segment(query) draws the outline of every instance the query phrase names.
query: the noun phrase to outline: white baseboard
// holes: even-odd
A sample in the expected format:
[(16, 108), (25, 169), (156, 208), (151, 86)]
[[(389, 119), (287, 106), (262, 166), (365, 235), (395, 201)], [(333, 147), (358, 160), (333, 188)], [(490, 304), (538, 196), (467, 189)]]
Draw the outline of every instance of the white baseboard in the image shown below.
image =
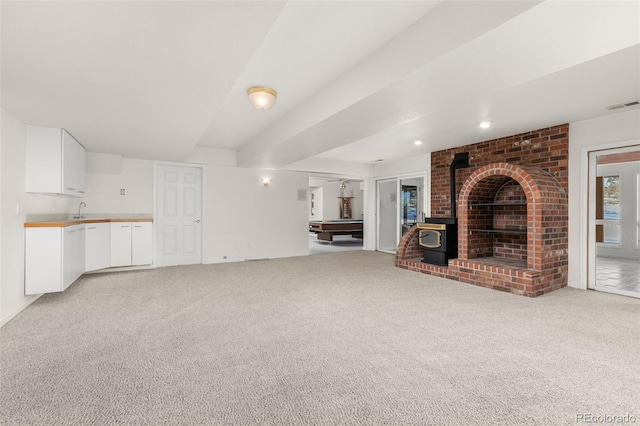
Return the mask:
[(154, 269), (157, 267), (154, 263), (149, 265), (138, 265), (134, 266), (114, 267), (110, 267), (102, 269), (95, 270), (89, 271), (85, 271), (83, 275), (87, 274), (108, 273), (116, 272), (131, 271), (139, 270)]
[(6, 324), (18, 314), (31, 304), (36, 300), (44, 294), (38, 294), (36, 295), (28, 296), (26, 300), (21, 304), (6, 315), (2, 316), (0, 319), (0, 328)]

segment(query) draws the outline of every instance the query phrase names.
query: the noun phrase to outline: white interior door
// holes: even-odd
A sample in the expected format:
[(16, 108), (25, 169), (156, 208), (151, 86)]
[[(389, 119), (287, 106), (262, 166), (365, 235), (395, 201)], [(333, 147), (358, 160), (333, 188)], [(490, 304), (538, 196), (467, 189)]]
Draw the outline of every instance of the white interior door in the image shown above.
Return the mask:
[(202, 263), (202, 169), (199, 167), (158, 164), (156, 172), (156, 261), (159, 266), (181, 265)]

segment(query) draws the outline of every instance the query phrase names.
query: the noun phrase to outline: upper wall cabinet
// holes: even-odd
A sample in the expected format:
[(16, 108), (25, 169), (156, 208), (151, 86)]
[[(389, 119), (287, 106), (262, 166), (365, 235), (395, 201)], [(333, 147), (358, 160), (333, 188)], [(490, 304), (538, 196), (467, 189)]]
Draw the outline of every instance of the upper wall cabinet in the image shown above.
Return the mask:
[(26, 125), (26, 192), (57, 194), (76, 197), (84, 197), (85, 193), (86, 150), (65, 129)]

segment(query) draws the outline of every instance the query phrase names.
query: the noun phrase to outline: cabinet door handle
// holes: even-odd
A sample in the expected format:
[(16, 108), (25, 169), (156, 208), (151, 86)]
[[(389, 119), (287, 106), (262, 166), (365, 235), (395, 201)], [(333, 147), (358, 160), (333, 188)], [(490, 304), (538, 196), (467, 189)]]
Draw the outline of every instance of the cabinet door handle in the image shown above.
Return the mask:
[(131, 226), (129, 225), (121, 225), (121, 228), (128, 228)]
[(75, 188), (67, 187), (66, 188), (67, 190), (71, 190), (75, 191), (76, 189)]
[(89, 227), (86, 229), (95, 229), (98, 227), (93, 226), (95, 227)]
[(192, 222), (196, 223), (200, 223), (200, 222), (199, 218), (198, 220), (195, 220)]
[(138, 228), (142, 228), (144, 226), (140, 225), (134, 225), (134, 227)]
[(85, 191), (77, 191), (80, 193), (85, 194)]

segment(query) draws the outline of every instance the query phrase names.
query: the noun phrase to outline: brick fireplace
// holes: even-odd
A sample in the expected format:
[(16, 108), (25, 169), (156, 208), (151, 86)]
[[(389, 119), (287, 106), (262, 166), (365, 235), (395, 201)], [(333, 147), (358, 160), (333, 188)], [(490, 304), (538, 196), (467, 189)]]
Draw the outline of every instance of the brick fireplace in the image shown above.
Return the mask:
[[(459, 171), (465, 178), (457, 192), (458, 230), (458, 258), (449, 260), (446, 266), (432, 265), (421, 262), (422, 250), (418, 243), (418, 228), (414, 227), (404, 234), (397, 251), (396, 263), (398, 267), (516, 294), (534, 297), (567, 285), (567, 248), (568, 244), (567, 221), (566, 159), (568, 140), (566, 126), (558, 126), (528, 133), (439, 152), (432, 155), (432, 182), (443, 179), (436, 175), (444, 168), (433, 164), (434, 159), (445, 164), (457, 151), (471, 151), (471, 168)], [(441, 186), (436, 189), (432, 188), (432, 209), (442, 213), (446, 211), (445, 189)]]

